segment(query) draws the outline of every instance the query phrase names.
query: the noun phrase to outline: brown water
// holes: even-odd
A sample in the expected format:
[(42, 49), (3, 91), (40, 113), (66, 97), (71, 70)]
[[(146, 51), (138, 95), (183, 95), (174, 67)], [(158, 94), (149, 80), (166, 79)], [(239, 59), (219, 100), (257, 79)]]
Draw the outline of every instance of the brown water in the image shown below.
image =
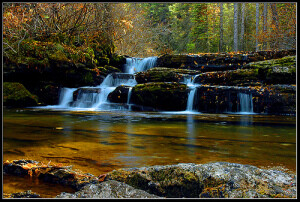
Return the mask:
[[(73, 165), (74, 170), (78, 169), (84, 172), (99, 175), (120, 168), (183, 163), (205, 163), (217, 161), (223, 161), (254, 165), (260, 167), (272, 167), (279, 166), (294, 172), (296, 168), (296, 117), (263, 115), (206, 114), (197, 114), (193, 115), (135, 112), (94, 112), (56, 111), (35, 109), (7, 110), (3, 111), (3, 160), (30, 159), (46, 163), (60, 163), (64, 165)], [(9, 177), (4, 175), (4, 193), (20, 191), (17, 183), (8, 183), (15, 180), (5, 180)], [(45, 187), (40, 186), (41, 182), (36, 182), (36, 193), (43, 192)], [(58, 192), (49, 190), (49, 196), (55, 197)], [(33, 187), (23, 186), (24, 191)]]

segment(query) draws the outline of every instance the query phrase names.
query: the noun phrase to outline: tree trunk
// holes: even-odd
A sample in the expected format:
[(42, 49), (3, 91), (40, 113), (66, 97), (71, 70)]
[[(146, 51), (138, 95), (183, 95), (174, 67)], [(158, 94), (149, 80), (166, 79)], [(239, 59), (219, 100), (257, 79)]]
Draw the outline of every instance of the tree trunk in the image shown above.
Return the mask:
[(267, 8), (268, 4), (266, 3), (264, 3), (263, 18), (263, 25), (264, 39), (265, 39), (263, 45), (264, 50), (268, 49), (267, 48), (267, 44), (268, 44), (266, 39), (267, 39), (268, 34), (267, 29), (267, 12), (268, 12), (267, 10), (268, 6)]
[(259, 35), (258, 37), (259, 33), (259, 3), (256, 3), (256, 51), (260, 50), (259, 49), (258, 39)]
[(275, 36), (272, 37), (274, 38), (273, 47), (274, 49), (278, 49), (279, 47), (278, 48), (278, 43), (279, 39), (278, 41), (279, 36), (278, 35), (279, 27), (278, 16), (276, 3), (271, 3), (270, 5), (272, 13), (272, 24), (275, 25), (275, 29), (272, 30), (272, 34), (273, 32)]
[(219, 48), (219, 52), (222, 52), (223, 50), (223, 3), (220, 3), (220, 35)]
[(237, 52), (238, 50), (238, 3), (234, 3), (234, 51)]
[(245, 3), (242, 3), (241, 18), (241, 26), (240, 41), (240, 50), (244, 51), (244, 34), (245, 26), (244, 22), (245, 8)]

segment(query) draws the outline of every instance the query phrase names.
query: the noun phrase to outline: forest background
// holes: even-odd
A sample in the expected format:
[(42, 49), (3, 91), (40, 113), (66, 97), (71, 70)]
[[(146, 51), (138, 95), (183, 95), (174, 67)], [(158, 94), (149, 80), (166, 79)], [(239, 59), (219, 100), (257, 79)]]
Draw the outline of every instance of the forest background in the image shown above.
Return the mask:
[(103, 49), (108, 48), (110, 52), (137, 57), (145, 57), (166, 54), (193, 54), (209, 52), (213, 53), (220, 52), (254, 51), (265, 50), (296, 49), (296, 3), (3, 3), (3, 52), (5, 57), (11, 58), (18, 57), (26, 52), (26, 44), (43, 42), (59, 44), (57, 49), (73, 51), (78, 57), (72, 60), (78, 60), (83, 57), (93, 57), (88, 54), (90, 46), (94, 51), (97, 46)]

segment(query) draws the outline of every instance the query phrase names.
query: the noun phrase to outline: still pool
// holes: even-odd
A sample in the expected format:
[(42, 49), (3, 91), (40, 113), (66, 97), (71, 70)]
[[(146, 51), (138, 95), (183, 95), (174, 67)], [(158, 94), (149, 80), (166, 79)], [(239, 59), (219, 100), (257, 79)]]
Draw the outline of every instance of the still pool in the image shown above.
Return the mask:
[[(3, 161), (19, 159), (30, 159), (45, 163), (69, 165), (73, 165), (74, 170), (78, 169), (84, 172), (99, 175), (119, 168), (138, 167), (156, 165), (165, 165), (181, 163), (195, 163), (199, 164), (218, 161), (222, 161), (252, 165), (264, 168), (278, 167), (294, 172), (296, 171), (296, 117), (291, 116), (227, 114), (192, 114), (145, 112), (128, 112), (74, 111), (35, 109), (3, 109)], [(10, 176), (4, 175), (4, 192), (20, 191), (7, 180)], [(24, 182), (24, 191), (29, 189)]]

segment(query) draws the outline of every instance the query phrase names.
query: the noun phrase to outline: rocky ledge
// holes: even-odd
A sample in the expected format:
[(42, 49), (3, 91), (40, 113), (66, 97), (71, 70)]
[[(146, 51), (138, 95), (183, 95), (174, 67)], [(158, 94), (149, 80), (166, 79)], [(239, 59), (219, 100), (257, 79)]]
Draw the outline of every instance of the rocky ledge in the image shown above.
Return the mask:
[[(32, 160), (17, 160), (10, 162), (4, 162), (3, 167), (4, 174), (25, 175), (30, 175), (38, 178), (44, 181), (63, 184), (75, 188), (76, 193), (67, 193), (63, 192), (55, 198), (162, 198), (261, 198), (296, 198), (296, 175), (277, 170), (268, 169), (262, 169), (255, 166), (224, 162), (219, 162), (203, 164), (183, 163), (173, 165), (142, 167), (138, 168), (118, 169), (96, 177), (91, 174), (84, 174), (73, 171), (69, 167), (44, 165)], [(28, 191), (21, 194), (15, 193), (4, 196), (9, 197), (15, 197), (19, 198), (26, 197), (35, 197), (39, 195)]]

